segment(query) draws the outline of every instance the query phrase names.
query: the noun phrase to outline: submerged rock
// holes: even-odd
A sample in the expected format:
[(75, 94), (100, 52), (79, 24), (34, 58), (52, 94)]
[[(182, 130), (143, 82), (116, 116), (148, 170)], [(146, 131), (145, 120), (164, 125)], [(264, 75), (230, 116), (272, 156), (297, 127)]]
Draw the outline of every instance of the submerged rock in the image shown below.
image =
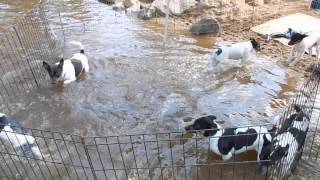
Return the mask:
[(190, 28), (191, 33), (195, 35), (200, 35), (214, 33), (218, 33), (220, 28), (218, 21), (214, 19), (210, 18), (203, 18), (198, 22), (192, 25)]
[(110, 5), (115, 4), (115, 1), (117, 0), (98, 0), (99, 2), (104, 3)]

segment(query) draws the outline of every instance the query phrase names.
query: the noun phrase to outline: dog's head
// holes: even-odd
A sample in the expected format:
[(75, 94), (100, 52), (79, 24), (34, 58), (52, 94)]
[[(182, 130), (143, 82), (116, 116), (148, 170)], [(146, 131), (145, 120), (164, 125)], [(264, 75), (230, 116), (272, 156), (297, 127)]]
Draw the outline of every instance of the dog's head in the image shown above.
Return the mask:
[[(283, 147), (279, 145), (273, 146), (271, 142), (270, 144), (269, 144), (264, 148), (266, 148), (264, 154), (262, 156), (260, 155), (262, 162), (260, 162), (257, 169), (257, 173), (261, 175), (266, 174), (268, 171), (268, 167), (271, 165), (275, 164), (284, 157), (286, 157), (288, 154), (289, 145), (287, 145), (284, 147)], [(275, 143), (274, 141), (273, 143)], [(272, 153), (271, 151), (272, 149)], [(272, 148), (273, 147), (275, 148)], [(267, 160), (269, 161), (266, 161)]]
[(297, 33), (294, 33), (291, 38), (289, 42), (288, 41), (288, 45), (292, 46), (293, 45), (300, 43), (304, 38), (308, 36), (309, 35)]
[(63, 70), (64, 60), (63, 58), (59, 61), (60, 62), (53, 65), (48, 64), (47, 62), (43, 61), (43, 66), (47, 71), (51, 79), (51, 81), (53, 84), (57, 82), (56, 81), (61, 77)]
[(257, 42), (254, 38), (250, 38), (250, 43), (251, 41), (252, 46), (255, 50), (260, 51), (261, 49), (260, 43)]
[(271, 152), (270, 156), (270, 160), (272, 164), (276, 163), (276, 162), (284, 157), (286, 157), (288, 155), (289, 145), (288, 143), (285, 147), (283, 147), (280, 145), (276, 145), (272, 152)]
[(214, 135), (215, 131), (213, 130), (208, 130), (210, 129), (214, 129), (218, 128), (217, 124), (213, 121), (216, 119), (216, 116), (212, 115), (208, 116), (207, 116), (196, 119), (193, 124), (186, 126), (185, 129), (186, 131), (190, 131), (205, 130), (204, 134), (202, 134), (206, 137)]
[(215, 53), (216, 55), (217, 56), (218, 56), (222, 53), (222, 49), (220, 48), (218, 48)]

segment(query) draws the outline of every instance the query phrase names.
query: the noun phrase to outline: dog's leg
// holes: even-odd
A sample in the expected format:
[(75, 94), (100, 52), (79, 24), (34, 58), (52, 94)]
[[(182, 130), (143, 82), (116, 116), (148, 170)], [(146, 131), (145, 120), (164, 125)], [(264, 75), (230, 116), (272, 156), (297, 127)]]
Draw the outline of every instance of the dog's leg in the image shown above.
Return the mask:
[(320, 50), (320, 46), (317, 46), (316, 49), (316, 63), (320, 64), (319, 63), (319, 56)]
[(232, 157), (232, 153), (230, 152), (226, 155), (222, 155), (223, 160), (226, 161), (231, 159)]
[(295, 51), (294, 46), (291, 51), (288, 59), (288, 63), (290, 64), (295, 58)]
[(296, 58), (295, 56), (295, 59), (288, 65), (290, 66), (294, 66), (302, 57), (305, 51), (301, 51), (296, 53), (298, 54)]
[(68, 79), (70, 80), (65, 80), (64, 83), (66, 85), (76, 80), (77, 79)]

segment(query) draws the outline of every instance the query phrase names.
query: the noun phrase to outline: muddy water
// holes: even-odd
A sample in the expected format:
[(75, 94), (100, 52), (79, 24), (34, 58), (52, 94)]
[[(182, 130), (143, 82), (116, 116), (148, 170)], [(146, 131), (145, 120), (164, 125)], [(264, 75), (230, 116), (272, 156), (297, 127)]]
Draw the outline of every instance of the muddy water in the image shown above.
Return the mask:
[[(88, 136), (97, 136), (170, 131), (182, 130), (182, 119), (197, 117), (206, 114), (215, 114), (224, 126), (231, 126), (261, 124), (269, 123), (273, 116), (286, 105), (288, 99), (296, 89), (301, 80), (298, 75), (269, 61), (267, 57), (259, 53), (251, 55), (248, 61), (241, 63), (232, 61), (220, 64), (211, 71), (209, 70), (211, 48), (222, 41), (211, 37), (193, 37), (187, 32), (180, 32), (170, 33), (166, 50), (162, 48), (163, 43), (162, 28), (159, 24), (144, 22), (120, 12), (114, 12), (110, 7), (93, 0), (78, 1), (74, 0), (62, 1), (51, 1), (49, 14), (50, 20), (54, 24), (61, 20), (56, 16), (60, 10), (66, 40), (78, 40), (84, 44), (86, 53), (89, 59), (91, 71), (76, 82), (65, 87), (48, 85), (48, 87), (36, 91), (25, 97), (19, 97), (10, 105), (12, 114), (23, 122), (27, 127), (73, 133)], [(11, 3), (0, 0), (0, 10), (1, 21), (0, 28), (4, 29), (13, 22), (15, 18), (25, 11), (29, 10), (34, 1), (25, 1), (17, 3)], [(69, 57), (78, 50), (68, 44), (63, 55)], [(57, 30), (56, 34), (61, 35), (62, 31)]]

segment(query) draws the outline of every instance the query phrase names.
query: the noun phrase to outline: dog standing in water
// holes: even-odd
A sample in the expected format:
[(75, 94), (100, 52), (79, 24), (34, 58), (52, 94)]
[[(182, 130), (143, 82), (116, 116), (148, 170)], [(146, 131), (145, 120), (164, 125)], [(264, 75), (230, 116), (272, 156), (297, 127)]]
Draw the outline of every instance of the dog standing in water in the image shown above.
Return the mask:
[(215, 121), (216, 117), (212, 115), (209, 116), (201, 117), (195, 120), (192, 124), (185, 127), (185, 131), (189, 131), (204, 130), (204, 136), (210, 138), (210, 150), (216, 154), (222, 157), (223, 160), (227, 160), (231, 159), (233, 155), (239, 154), (251, 150), (255, 150), (257, 153), (257, 159), (260, 160), (260, 157), (263, 157), (264, 149), (264, 145), (271, 143), (272, 139), (271, 135), (265, 127), (257, 126), (251, 127), (229, 128), (221, 129), (219, 125)]
[(58, 62), (52, 65), (48, 64), (47, 62), (43, 61), (43, 66), (47, 71), (51, 79), (51, 83), (55, 83), (58, 81), (63, 81), (64, 84), (68, 84), (76, 80), (76, 78), (84, 72), (89, 72), (89, 67), (88, 60), (84, 53), (84, 48), (82, 44), (79, 42), (73, 41), (69, 44), (74, 44), (80, 47), (80, 52), (73, 55), (70, 59), (64, 60), (63, 58)]
[(24, 134), (26, 133), (21, 125), (17, 122), (15, 118), (7, 116), (7, 115), (0, 113), (0, 137), (1, 143), (6, 143), (10, 146), (10, 143), (15, 150), (18, 155), (37, 159), (43, 159), (44, 156), (42, 154), (39, 148), (36, 144), (35, 139), (33, 136), (28, 135)]
[(250, 39), (250, 41), (242, 42), (233, 44), (229, 46), (224, 46), (217, 48), (217, 49), (214, 53), (213, 51), (212, 60), (212, 64), (215, 65), (226, 60), (226, 59), (239, 60), (244, 61), (245, 59), (246, 61), (249, 56), (250, 52), (254, 50), (258, 51), (262, 48), (260, 48), (260, 44), (254, 39)]

